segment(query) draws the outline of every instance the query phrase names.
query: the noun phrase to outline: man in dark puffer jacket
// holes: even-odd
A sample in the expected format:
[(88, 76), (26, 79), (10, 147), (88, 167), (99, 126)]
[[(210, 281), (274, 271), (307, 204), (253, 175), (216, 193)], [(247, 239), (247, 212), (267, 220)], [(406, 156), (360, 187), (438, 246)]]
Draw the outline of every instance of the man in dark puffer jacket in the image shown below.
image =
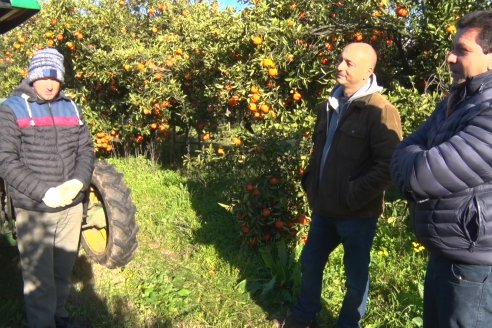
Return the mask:
[(457, 22), (458, 31), (447, 59), (454, 81), (450, 96), (439, 104), (430, 118), (416, 131), (403, 141), (393, 156), (392, 171), (396, 184), (409, 201), (416, 236), (428, 249), (430, 253), (425, 282), (424, 301), (424, 327), (431, 328), (460, 327), (491, 327), (492, 323), (492, 11), (480, 11), (466, 15)]
[(92, 142), (87, 126), (82, 121), (79, 110), (72, 100), (59, 90), (64, 80), (64, 57), (54, 49), (43, 49), (34, 54), (28, 69), (28, 76), (2, 105), (0, 111), (0, 175), (8, 184), (16, 214), (16, 225), (24, 286), (25, 305), (29, 327), (83, 327), (67, 317), (65, 305), (70, 289), (70, 278), (77, 252), (82, 220), (84, 191), (89, 187), (94, 166), (94, 155)]

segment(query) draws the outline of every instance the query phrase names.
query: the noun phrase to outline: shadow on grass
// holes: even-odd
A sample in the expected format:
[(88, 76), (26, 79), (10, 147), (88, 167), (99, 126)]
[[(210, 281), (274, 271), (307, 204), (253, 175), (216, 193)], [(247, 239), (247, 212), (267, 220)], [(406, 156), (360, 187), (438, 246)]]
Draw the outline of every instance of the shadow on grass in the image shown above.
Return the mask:
[[(269, 320), (286, 317), (292, 305), (292, 301), (287, 301), (288, 297), (284, 297), (285, 294), (292, 295), (293, 291), (280, 288), (273, 288), (269, 293), (262, 295), (262, 288), (266, 286), (272, 277), (268, 267), (257, 250), (241, 246), (239, 227), (234, 217), (223, 208), (218, 205), (219, 202), (226, 202), (228, 191), (232, 182), (223, 180), (204, 184), (189, 180), (188, 185), (194, 210), (201, 219), (201, 227), (195, 234), (195, 239), (197, 243), (213, 245), (223, 259), (239, 270), (241, 274), (238, 285), (241, 281), (242, 288), (238, 288), (238, 293), (242, 290), (246, 291), (254, 302), (265, 312)], [(319, 315), (319, 327), (334, 327), (337, 321), (325, 305)], [(293, 258), (289, 258), (287, 262), (294, 262)]]
[[(72, 277), (72, 284), (77, 288), (72, 288), (70, 297), (67, 303), (67, 309), (72, 317), (83, 322), (89, 323), (95, 328), (99, 327), (101, 328), (124, 327), (126, 322), (131, 320), (128, 309), (128, 305), (123, 299), (119, 298), (112, 300), (114, 305), (112, 311), (109, 311), (106, 300), (102, 299), (96, 292), (94, 288), (94, 277), (93, 266), (99, 266), (90, 262), (85, 255), (79, 255), (75, 264)], [(20, 265), (20, 259), (18, 250), (15, 241), (7, 234), (0, 234), (0, 327), (5, 328), (17, 328), (26, 327), (26, 321), (23, 297), (23, 284)], [(166, 320), (155, 327), (168, 327)]]
[(23, 284), (19, 260), (19, 254), (15, 243), (8, 234), (0, 234), (0, 327), (11, 328), (16, 328), (25, 326), (25, 319), (22, 289)]
[[(85, 254), (80, 254), (75, 265), (72, 277), (72, 282), (75, 288), (72, 288), (71, 296), (67, 305), (69, 312), (73, 313), (73, 316), (87, 322), (91, 323), (92, 327), (109, 328), (136, 327), (137, 323), (133, 322), (136, 316), (132, 314), (132, 310), (129, 304), (124, 298), (117, 296), (112, 296), (110, 292), (104, 294), (110, 296), (111, 300), (101, 298), (95, 291), (94, 284), (95, 275), (94, 270), (102, 269), (107, 270), (89, 259)], [(158, 322), (152, 322), (152, 327), (166, 328), (171, 327), (170, 322), (167, 318), (160, 318)], [(107, 307), (110, 301), (112, 305), (111, 310)]]

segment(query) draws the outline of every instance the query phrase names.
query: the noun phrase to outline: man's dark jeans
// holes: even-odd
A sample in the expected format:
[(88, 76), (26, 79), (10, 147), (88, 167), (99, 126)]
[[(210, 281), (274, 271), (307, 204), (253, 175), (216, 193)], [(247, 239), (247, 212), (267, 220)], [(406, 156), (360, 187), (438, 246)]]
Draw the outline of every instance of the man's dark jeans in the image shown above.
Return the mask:
[(365, 313), (369, 286), (369, 274), (370, 252), (377, 225), (377, 218), (355, 219), (329, 219), (313, 216), (306, 244), (301, 255), (302, 277), (301, 290), (298, 302), (293, 308), (291, 316), (297, 321), (306, 325), (310, 323), (321, 309), (321, 298), (323, 271), (330, 254), (338, 245), (342, 244), (344, 249), (344, 264), (346, 276), (346, 285), (347, 289), (338, 320), (337, 328), (359, 327), (359, 321)]
[(424, 328), (456, 328), (460, 327), (473, 328), (492, 328), (492, 266), (486, 265), (471, 265), (459, 263), (431, 254), (427, 268), (424, 290)]

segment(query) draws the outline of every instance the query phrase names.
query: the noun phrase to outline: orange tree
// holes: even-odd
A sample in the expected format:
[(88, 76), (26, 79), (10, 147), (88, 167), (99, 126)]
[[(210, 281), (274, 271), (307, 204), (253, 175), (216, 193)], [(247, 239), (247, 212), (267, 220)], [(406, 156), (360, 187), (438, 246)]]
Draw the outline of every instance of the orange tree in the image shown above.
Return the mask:
[[(469, 11), (490, 6), (488, 1), (455, 0), (447, 1), (340, 0), (327, 3), (303, 0), (255, 0), (244, 10), (238, 13), (231, 10), (219, 11), (217, 3), (159, 0), (63, 0), (42, 2), (42, 11), (26, 24), (4, 36), (0, 45), (0, 79), (4, 98), (24, 75), (28, 59), (40, 47), (55, 47), (65, 54), (67, 69), (67, 90), (82, 107), (93, 132), (99, 155), (127, 154), (137, 150), (149, 151), (170, 145), (166, 140), (183, 141), (189, 150), (187, 166), (201, 171), (230, 173), (235, 182), (231, 184), (230, 203), (246, 245), (258, 245), (281, 239), (296, 239), (305, 232), (303, 224), (308, 211), (299, 183), (300, 172), (307, 162), (310, 150), (310, 135), (314, 120), (312, 107), (326, 97), (333, 84), (338, 54), (347, 43), (363, 41), (372, 44), (379, 53), (378, 79), (388, 90), (388, 96), (400, 110), (406, 134), (411, 133), (430, 112), (450, 79), (444, 65), (446, 53), (455, 30), (454, 25), (458, 17)], [(248, 191), (250, 184), (262, 193)], [(270, 184), (272, 177), (279, 183)]]

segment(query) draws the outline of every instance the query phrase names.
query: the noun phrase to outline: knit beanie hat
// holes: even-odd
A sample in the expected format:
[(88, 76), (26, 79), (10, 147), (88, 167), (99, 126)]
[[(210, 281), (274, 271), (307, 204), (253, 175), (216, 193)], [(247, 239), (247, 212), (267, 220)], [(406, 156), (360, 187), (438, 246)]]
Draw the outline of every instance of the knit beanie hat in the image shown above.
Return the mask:
[(28, 81), (31, 85), (35, 81), (40, 79), (49, 78), (57, 80), (61, 83), (64, 83), (64, 75), (65, 71), (64, 64), (64, 59), (63, 55), (59, 53), (56, 49), (52, 48), (47, 48), (37, 51), (32, 58), (28, 68)]

